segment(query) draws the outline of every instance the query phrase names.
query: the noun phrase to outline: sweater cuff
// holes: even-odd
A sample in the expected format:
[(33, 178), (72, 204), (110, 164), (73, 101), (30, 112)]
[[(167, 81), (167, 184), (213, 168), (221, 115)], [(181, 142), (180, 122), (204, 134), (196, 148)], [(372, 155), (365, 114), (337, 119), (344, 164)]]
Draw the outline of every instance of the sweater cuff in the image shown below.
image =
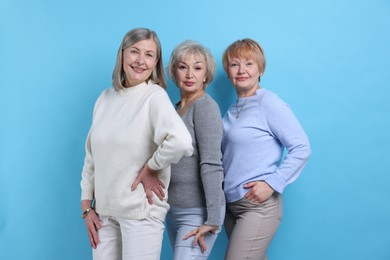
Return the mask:
[(93, 200), (94, 198), (93, 194), (93, 190), (85, 190), (83, 189), (81, 193), (81, 200)]
[(286, 187), (286, 182), (277, 175), (275, 174), (269, 174), (264, 180), (269, 186), (277, 192), (281, 194), (282, 194), (284, 190)]
[(147, 163), (147, 164), (151, 169), (156, 171), (161, 170), (157, 164), (156, 165), (154, 158), (153, 160), (153, 156)]

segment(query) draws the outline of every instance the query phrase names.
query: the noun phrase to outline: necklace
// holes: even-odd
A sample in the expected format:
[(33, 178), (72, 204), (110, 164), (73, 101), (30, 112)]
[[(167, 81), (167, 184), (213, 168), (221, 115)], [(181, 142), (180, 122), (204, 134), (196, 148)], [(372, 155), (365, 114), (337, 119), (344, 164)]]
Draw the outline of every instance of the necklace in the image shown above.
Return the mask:
[(241, 108), (239, 110), (237, 105), (238, 103), (238, 98), (235, 105), (237, 113), (236, 115), (236, 119), (238, 119), (242, 110), (244, 107), (248, 99), (249, 98), (246, 98)]
[(238, 98), (235, 105), (237, 113), (236, 115), (236, 119), (238, 119), (240, 115), (240, 114), (244, 107), (247, 102), (247, 101), (249, 98), (249, 97), (253, 96), (257, 89), (261, 88), (259, 86), (255, 88), (253, 88), (255, 89), (248, 94), (250, 95), (247, 95), (245, 100), (241, 108), (239, 110), (237, 105), (239, 100)]

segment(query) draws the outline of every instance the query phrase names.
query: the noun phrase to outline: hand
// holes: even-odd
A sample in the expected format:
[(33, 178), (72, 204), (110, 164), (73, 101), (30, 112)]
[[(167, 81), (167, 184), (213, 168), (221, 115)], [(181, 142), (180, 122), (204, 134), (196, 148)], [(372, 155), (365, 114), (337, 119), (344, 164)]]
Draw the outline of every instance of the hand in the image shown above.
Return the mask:
[(154, 192), (161, 201), (164, 199), (165, 195), (164, 190), (165, 186), (163, 182), (158, 178), (158, 172), (154, 170), (152, 170), (146, 163), (139, 173), (138, 176), (134, 182), (131, 187), (131, 191), (134, 191), (140, 182), (143, 185), (149, 204), (153, 204), (153, 199), (152, 192)]
[(274, 190), (264, 181), (253, 181), (255, 182), (250, 182), (244, 185), (244, 188), (251, 189), (245, 194), (245, 198), (255, 204), (261, 203), (265, 201), (269, 198), (271, 197), (274, 192)]
[(205, 252), (207, 249), (204, 239), (205, 235), (210, 232), (210, 233), (215, 234), (215, 233), (218, 229), (218, 227), (217, 226), (203, 225), (199, 227), (186, 234), (183, 240), (185, 240), (191, 237), (191, 236), (195, 236), (194, 242), (194, 246), (198, 245), (198, 243), (200, 247), (202, 252)]
[(95, 250), (99, 242), (98, 235), (98, 231), (101, 227), (100, 221), (99, 218), (94, 210), (91, 210), (85, 218), (84, 220), (85, 220), (86, 225), (91, 246), (91, 248), (92, 246)]

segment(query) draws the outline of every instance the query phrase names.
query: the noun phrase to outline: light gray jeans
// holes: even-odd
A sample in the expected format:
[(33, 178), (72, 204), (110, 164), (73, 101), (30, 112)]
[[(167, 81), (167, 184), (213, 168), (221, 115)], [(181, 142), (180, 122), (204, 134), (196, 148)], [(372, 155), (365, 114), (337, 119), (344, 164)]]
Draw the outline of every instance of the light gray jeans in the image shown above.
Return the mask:
[[(204, 224), (207, 216), (207, 212), (205, 208), (181, 208), (171, 207), (171, 208), (166, 217), (166, 225), (169, 237), (172, 247), (174, 255), (173, 260), (194, 260), (207, 259), (220, 232), (221, 228), (214, 234), (209, 233), (205, 238), (205, 243), (207, 248), (206, 252), (202, 252), (199, 246), (193, 246), (194, 236), (186, 240), (182, 240), (184, 236), (191, 231)], [(221, 216), (225, 216), (225, 206), (221, 210)]]
[(225, 220), (225, 228), (229, 241), (228, 248), (225, 256), (225, 260), (247, 260), (251, 259), (262, 260), (267, 260), (266, 251), (280, 224), (283, 213), (283, 208), (282, 197), (279, 193), (275, 192), (269, 199), (262, 203), (256, 204), (253, 203), (244, 198), (236, 202), (230, 203), (227, 204), (227, 210)]

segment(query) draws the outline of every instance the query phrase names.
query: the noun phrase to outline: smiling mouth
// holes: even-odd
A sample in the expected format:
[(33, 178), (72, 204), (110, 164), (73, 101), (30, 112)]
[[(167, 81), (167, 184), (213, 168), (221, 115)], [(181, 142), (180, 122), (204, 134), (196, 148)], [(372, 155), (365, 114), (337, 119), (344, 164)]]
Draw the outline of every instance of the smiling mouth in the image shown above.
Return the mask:
[(131, 67), (133, 70), (134, 71), (137, 73), (141, 73), (145, 71), (146, 70), (142, 68), (136, 67), (131, 66)]

